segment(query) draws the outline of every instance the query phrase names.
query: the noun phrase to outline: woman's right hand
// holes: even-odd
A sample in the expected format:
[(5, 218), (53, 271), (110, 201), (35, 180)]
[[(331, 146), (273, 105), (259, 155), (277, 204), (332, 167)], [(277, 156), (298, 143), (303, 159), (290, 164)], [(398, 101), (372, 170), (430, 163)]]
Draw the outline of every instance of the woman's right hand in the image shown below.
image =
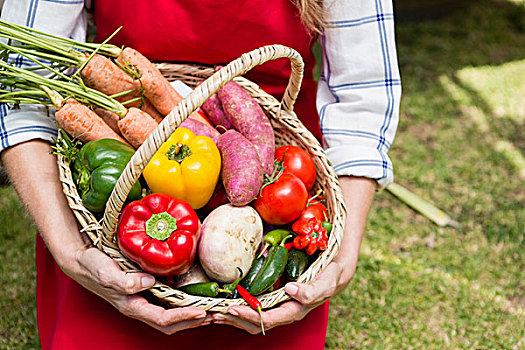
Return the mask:
[(211, 317), (203, 309), (196, 307), (186, 307), (166, 309), (150, 303), (138, 293), (152, 287), (155, 283), (155, 279), (152, 275), (145, 273), (127, 273), (121, 270), (116, 262), (98, 249), (93, 247), (84, 247), (72, 254), (72, 261), (61, 266), (62, 270), (70, 277), (86, 288), (109, 302), (123, 314), (129, 317), (142, 321), (166, 334), (172, 334), (182, 330), (206, 325), (211, 322)]
[(6, 149), (1, 154), (1, 158), (13, 184), (21, 200), (27, 208), (48, 248), (57, 263), (66, 274), (87, 289), (109, 302), (123, 314), (141, 321), (167, 334), (171, 334), (181, 330), (209, 324), (211, 319), (202, 309), (195, 307), (186, 307), (166, 309), (150, 303), (138, 293), (151, 287), (155, 282), (153, 276), (145, 273), (124, 273), (115, 261), (101, 251), (91, 246), (86, 237), (78, 231), (76, 220), (63, 193), (55, 157), (50, 153), (51, 149), (47, 142), (39, 140), (31, 140)]

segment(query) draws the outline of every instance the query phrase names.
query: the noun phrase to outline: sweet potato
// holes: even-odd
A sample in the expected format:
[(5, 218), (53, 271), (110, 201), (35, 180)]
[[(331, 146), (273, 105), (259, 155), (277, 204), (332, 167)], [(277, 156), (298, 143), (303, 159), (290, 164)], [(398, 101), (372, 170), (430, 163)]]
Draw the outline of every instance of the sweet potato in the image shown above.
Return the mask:
[(253, 144), (238, 132), (232, 129), (220, 135), (217, 145), (222, 157), (222, 168), (221, 175), (227, 196), (231, 203), (236, 206), (243, 206), (255, 199), (262, 185), (264, 172), (256, 150)]
[(191, 130), (195, 135), (204, 135), (209, 137), (217, 144), (220, 133), (215, 129), (209, 125), (192, 118), (186, 118), (180, 125), (180, 127), (184, 127)]
[(205, 101), (201, 107), (201, 108), (205, 113), (208, 118), (218, 130), (225, 131), (233, 128), (232, 123), (228, 119), (223, 109), (222, 104), (217, 94), (214, 94)]
[(236, 130), (238, 131), (250, 141), (256, 149), (263, 168), (265, 173), (272, 174), (274, 165), (275, 140), (272, 125), (260, 106), (242, 87), (235, 82), (231, 81), (218, 91), (218, 95), (223, 107), (225, 114)]

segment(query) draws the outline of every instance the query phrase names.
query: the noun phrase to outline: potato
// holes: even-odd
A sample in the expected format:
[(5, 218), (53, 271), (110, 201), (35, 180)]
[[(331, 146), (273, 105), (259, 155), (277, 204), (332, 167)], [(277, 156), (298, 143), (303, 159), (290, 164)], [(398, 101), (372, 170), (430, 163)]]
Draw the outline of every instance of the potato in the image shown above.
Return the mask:
[(261, 218), (253, 208), (248, 206), (240, 207), (235, 207), (229, 204), (225, 204), (215, 209), (207, 216), (202, 225), (198, 253), (201, 265), (209, 277), (214, 280), (225, 283), (231, 283), (239, 276), (238, 267), (242, 270), (244, 275), (248, 272), (263, 237), (263, 224)]

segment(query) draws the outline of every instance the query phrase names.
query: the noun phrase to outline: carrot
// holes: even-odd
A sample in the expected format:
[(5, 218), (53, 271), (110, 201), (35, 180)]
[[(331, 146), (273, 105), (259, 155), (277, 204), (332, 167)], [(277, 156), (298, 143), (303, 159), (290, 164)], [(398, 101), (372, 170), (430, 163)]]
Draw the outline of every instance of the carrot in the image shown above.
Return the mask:
[[(120, 102), (124, 102), (134, 98), (141, 97), (140, 92), (141, 87), (139, 82), (136, 81), (123, 70), (109, 59), (103, 56), (96, 54), (89, 61), (85, 68), (80, 72), (82, 79), (86, 85), (103, 93), (109, 96), (131, 90), (137, 90), (133, 92), (116, 98)], [(138, 107), (142, 101), (138, 100), (128, 104), (127, 107)]]
[(147, 138), (156, 127), (158, 124), (151, 116), (139, 109), (133, 107), (127, 110), (129, 111), (124, 118), (118, 121), (118, 126), (122, 134), (126, 139), (134, 148), (138, 148)]
[(96, 107), (92, 109), (110, 128), (118, 134), (121, 135), (120, 131), (118, 127), (118, 121), (120, 120), (119, 116), (115, 113), (107, 110), (100, 107)]
[(160, 113), (165, 116), (170, 113), (173, 108), (183, 99), (173, 88), (159, 70), (155, 67), (153, 63), (140, 53), (132, 48), (126, 47), (117, 59), (121, 64), (135, 66), (139, 71), (141, 76), (140, 79), (144, 88), (144, 94)]
[(157, 111), (157, 110), (147, 98), (144, 98), (144, 102), (140, 109), (150, 115), (153, 119), (159, 123), (163, 120), (164, 116)]
[(105, 138), (110, 138), (118, 140), (127, 144), (127, 142), (114, 131), (94, 112), (74, 99), (70, 98), (65, 101), (65, 102), (55, 114), (56, 121), (60, 126), (74, 138), (78, 139), (83, 142)]

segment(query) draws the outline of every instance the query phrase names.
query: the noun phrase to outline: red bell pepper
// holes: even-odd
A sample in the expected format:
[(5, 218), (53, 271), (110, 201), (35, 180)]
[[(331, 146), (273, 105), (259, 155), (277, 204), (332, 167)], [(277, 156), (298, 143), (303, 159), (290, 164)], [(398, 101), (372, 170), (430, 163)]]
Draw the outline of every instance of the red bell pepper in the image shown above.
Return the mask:
[(294, 239), (293, 243), (296, 249), (305, 249), (305, 251), (308, 255), (312, 255), (317, 250), (326, 250), (328, 243), (328, 237), (326, 228), (323, 228), (322, 221), (315, 217), (309, 217), (311, 218), (297, 220), (292, 226), (293, 231), (298, 234)]
[(192, 265), (195, 256), (197, 244), (200, 237), (200, 222), (198, 216), (188, 202), (162, 193), (153, 193), (140, 200), (132, 202), (126, 206), (122, 212), (117, 229), (117, 238), (120, 249), (130, 259), (139, 265), (144, 271), (161, 276), (179, 275), (187, 272)]

